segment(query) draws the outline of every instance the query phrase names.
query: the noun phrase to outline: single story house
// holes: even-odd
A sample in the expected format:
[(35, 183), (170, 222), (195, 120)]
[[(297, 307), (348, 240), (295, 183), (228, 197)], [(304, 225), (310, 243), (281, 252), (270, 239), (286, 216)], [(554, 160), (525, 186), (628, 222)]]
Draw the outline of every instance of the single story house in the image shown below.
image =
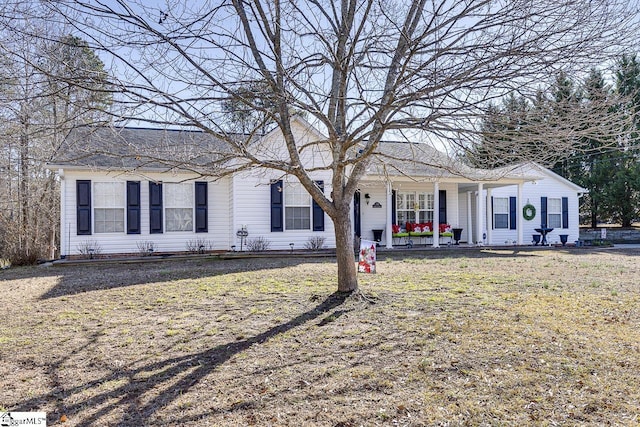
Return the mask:
[[(326, 248), (335, 247), (333, 224), (296, 179), (269, 169), (249, 169), (213, 179), (197, 173), (198, 166), (206, 167), (212, 153), (221, 154), (214, 140), (205, 133), (163, 129), (84, 127), (75, 130), (68, 136), (64, 148), (49, 164), (49, 168), (56, 171), (61, 181), (61, 257), (76, 256), (95, 246), (103, 254), (131, 254), (152, 248), (156, 252), (181, 252), (198, 248), (209, 250), (246, 250), (247, 240), (261, 238), (274, 250), (302, 249), (313, 237), (322, 237)], [(463, 165), (425, 144), (405, 142), (382, 142), (354, 198), (351, 219), (354, 233), (364, 239), (378, 240), (385, 247), (414, 243), (436, 246), (452, 243), (451, 229), (461, 229), (455, 237), (466, 245), (529, 245), (540, 227), (553, 228), (546, 237), (549, 242), (559, 241), (562, 234), (570, 243), (578, 239), (578, 198), (587, 191), (533, 162), (496, 170), (475, 169)], [(327, 195), (331, 192), (331, 174), (321, 166), (328, 154), (317, 148), (303, 157), (310, 168), (318, 171), (312, 177)], [(302, 118), (292, 120), (292, 129), (298, 141), (324, 140), (322, 134)], [(277, 129), (254, 141), (264, 150), (274, 150), (283, 141)], [(168, 157), (185, 166), (168, 168), (154, 159)], [(420, 229), (407, 234), (418, 223)]]

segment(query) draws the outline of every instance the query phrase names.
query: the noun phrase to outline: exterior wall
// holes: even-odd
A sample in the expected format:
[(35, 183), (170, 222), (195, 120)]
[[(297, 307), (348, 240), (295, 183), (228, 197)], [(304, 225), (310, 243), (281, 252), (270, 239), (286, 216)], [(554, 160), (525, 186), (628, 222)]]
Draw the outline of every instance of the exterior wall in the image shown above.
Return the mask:
[[(550, 177), (546, 177), (535, 182), (528, 182), (524, 184), (522, 206), (529, 203), (536, 208), (536, 216), (530, 221), (523, 220), (522, 211), (518, 212), (517, 227), (523, 226), (523, 244), (532, 244), (532, 234), (538, 234), (535, 229), (541, 227), (541, 197), (554, 198), (568, 197), (569, 225), (568, 229), (556, 228), (546, 236), (548, 243), (560, 243), (560, 234), (568, 234), (568, 242), (572, 243), (579, 239), (579, 200), (576, 190), (561, 182)], [(517, 238), (517, 230), (499, 229), (492, 229), (492, 241), (487, 243), (496, 245), (515, 242)], [(492, 189), (492, 197), (517, 197), (517, 185)], [(491, 217), (487, 216), (488, 224), (491, 224)]]
[[(270, 250), (291, 250), (290, 244), (294, 243), (294, 249), (302, 249), (311, 237), (319, 236), (325, 238), (325, 248), (335, 248), (335, 237), (333, 224), (328, 215), (324, 214), (324, 231), (300, 230), (287, 230), (276, 232), (271, 232), (271, 204), (270, 185), (273, 180), (298, 181), (292, 177), (283, 177), (281, 172), (263, 169), (233, 175), (229, 197), (231, 209), (231, 227), (229, 237), (230, 246), (239, 252), (242, 242), (243, 250), (246, 250), (246, 240), (263, 238), (270, 242)], [(321, 168), (329, 164), (328, 153), (325, 146), (311, 143), (322, 138), (315, 130), (299, 120), (293, 120), (291, 128), (294, 137), (299, 144), (309, 147), (300, 153), (301, 162), (308, 168)], [(257, 158), (288, 161), (289, 155), (280, 132), (276, 130), (252, 147)], [(324, 194), (331, 194), (331, 173), (323, 171), (313, 175), (312, 179), (324, 181)], [(237, 236), (236, 232), (245, 226), (249, 236), (243, 241)]]
[[(191, 240), (202, 239), (210, 241), (213, 250), (227, 250), (229, 246), (229, 234), (231, 213), (229, 203), (229, 179), (224, 179), (208, 183), (208, 233), (184, 232), (166, 232), (159, 234), (150, 234), (149, 209), (149, 180), (156, 180), (166, 182), (180, 182), (191, 177), (184, 175), (151, 173), (143, 177), (118, 173), (103, 173), (92, 171), (72, 171), (66, 170), (61, 181), (61, 222), (61, 255), (79, 255), (79, 245), (88, 242), (95, 242), (100, 246), (102, 254), (139, 253), (138, 242), (153, 242), (155, 252), (181, 252), (187, 250), (186, 243)], [(77, 235), (76, 220), (76, 180), (91, 180), (92, 184), (96, 182), (115, 182), (140, 181), (141, 215), (141, 234), (129, 234), (125, 232), (111, 233), (96, 233), (92, 231), (92, 235)], [(203, 181), (206, 179), (200, 178), (186, 182)], [(93, 206), (92, 202), (92, 222), (94, 221)]]
[[(387, 226), (387, 204), (386, 183), (382, 182), (376, 182), (361, 186), (360, 192), (361, 220), (361, 238), (367, 240), (373, 240), (373, 229), (378, 229), (385, 230)], [(386, 245), (386, 237), (383, 231), (381, 245)], [(369, 204), (366, 203), (365, 194), (370, 194)], [(382, 208), (374, 208), (374, 203), (379, 203)]]
[[(324, 213), (324, 231), (300, 230), (285, 230), (281, 232), (271, 232), (271, 194), (270, 185), (273, 180), (280, 180), (298, 182), (294, 177), (283, 177), (275, 171), (262, 170), (262, 171), (247, 172), (235, 175), (233, 179), (233, 201), (235, 214), (233, 216), (234, 225), (231, 245), (235, 245), (235, 250), (240, 250), (240, 238), (236, 236), (235, 232), (245, 225), (248, 232), (248, 240), (262, 237), (270, 242), (270, 249), (277, 250), (287, 250), (291, 249), (290, 243), (294, 243), (294, 249), (303, 249), (310, 237), (320, 236), (325, 238), (325, 248), (335, 248), (335, 237), (333, 223), (328, 215)], [(312, 179), (324, 181), (324, 191), (326, 195), (331, 193), (329, 172), (315, 174)]]

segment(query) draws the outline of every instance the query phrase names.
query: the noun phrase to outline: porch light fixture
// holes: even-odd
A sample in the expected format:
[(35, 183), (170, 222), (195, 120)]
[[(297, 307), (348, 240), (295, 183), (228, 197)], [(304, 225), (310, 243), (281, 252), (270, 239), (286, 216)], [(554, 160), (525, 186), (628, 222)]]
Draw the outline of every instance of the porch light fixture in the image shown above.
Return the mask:
[(366, 204), (369, 205), (371, 197), (369, 193), (366, 193), (364, 196)]

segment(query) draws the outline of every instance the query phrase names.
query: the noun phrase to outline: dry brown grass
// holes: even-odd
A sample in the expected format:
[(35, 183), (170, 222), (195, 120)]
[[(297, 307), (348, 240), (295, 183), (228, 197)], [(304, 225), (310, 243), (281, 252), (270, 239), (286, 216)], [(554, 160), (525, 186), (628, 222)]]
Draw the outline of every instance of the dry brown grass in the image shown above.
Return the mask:
[(0, 326), (0, 409), (47, 411), (50, 425), (57, 425), (62, 414), (69, 418), (65, 425), (135, 426), (196, 425), (234, 426), (511, 425), (637, 425), (640, 421), (640, 252), (557, 250), (530, 251), (448, 251), (381, 255), (377, 275), (360, 276), (363, 294), (345, 298), (331, 293), (336, 289), (334, 261), (294, 259), (168, 261), (159, 263), (11, 269), (0, 273), (0, 304), (3, 308)]

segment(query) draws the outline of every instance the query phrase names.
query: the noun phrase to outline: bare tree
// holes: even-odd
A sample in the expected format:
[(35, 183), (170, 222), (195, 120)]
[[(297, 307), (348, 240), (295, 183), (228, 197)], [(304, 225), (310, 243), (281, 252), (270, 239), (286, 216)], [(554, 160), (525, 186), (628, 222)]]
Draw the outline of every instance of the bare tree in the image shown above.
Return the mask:
[(64, 33), (65, 28), (41, 15), (31, 20), (29, 5), (16, 4), (13, 13), (22, 18), (12, 22), (12, 27), (0, 26), (0, 118), (0, 148), (2, 155), (0, 186), (3, 196), (0, 206), (0, 228), (5, 231), (0, 237), (0, 256), (6, 256), (16, 263), (28, 263), (44, 257), (51, 259), (55, 256), (59, 221), (59, 195), (56, 176), (44, 166), (56, 153), (70, 129), (81, 124), (92, 123), (105, 118), (103, 110), (109, 106), (110, 96), (107, 89), (104, 67), (98, 58), (81, 39)]
[[(118, 88), (122, 117), (162, 124), (198, 128), (226, 142), (225, 152), (211, 153), (211, 169), (199, 169), (202, 174), (218, 175), (230, 172), (229, 155), (236, 158), (232, 169), (271, 168), (296, 177), (335, 224), (339, 291), (351, 291), (357, 288), (352, 231), (349, 219), (351, 201), (361, 178), (384, 136), (407, 134), (435, 144), (474, 140), (486, 104), (513, 91), (534, 94), (536, 85), (552, 76), (556, 70), (602, 63), (622, 40), (631, 41), (627, 33), (634, 21), (636, 5), (620, 0), (553, 0), (541, 2), (526, 0), (490, 1), (419, 0), (407, 1), (375, 0), (228, 0), (197, 2), (170, 0), (157, 7), (146, 2), (118, 0), (107, 4), (96, 1), (45, 2), (76, 28), (80, 35), (110, 60), (119, 73)], [(224, 102), (230, 101), (258, 111), (282, 132), (288, 158), (281, 159), (247, 143), (264, 127), (258, 122), (243, 139), (226, 132)], [(329, 150), (331, 158), (321, 169), (332, 172), (332, 193), (328, 197), (317, 187), (301, 159), (303, 148), (291, 130), (291, 111), (301, 111), (327, 135), (315, 144)], [(246, 96), (244, 88), (256, 85), (267, 89), (257, 97)]]

